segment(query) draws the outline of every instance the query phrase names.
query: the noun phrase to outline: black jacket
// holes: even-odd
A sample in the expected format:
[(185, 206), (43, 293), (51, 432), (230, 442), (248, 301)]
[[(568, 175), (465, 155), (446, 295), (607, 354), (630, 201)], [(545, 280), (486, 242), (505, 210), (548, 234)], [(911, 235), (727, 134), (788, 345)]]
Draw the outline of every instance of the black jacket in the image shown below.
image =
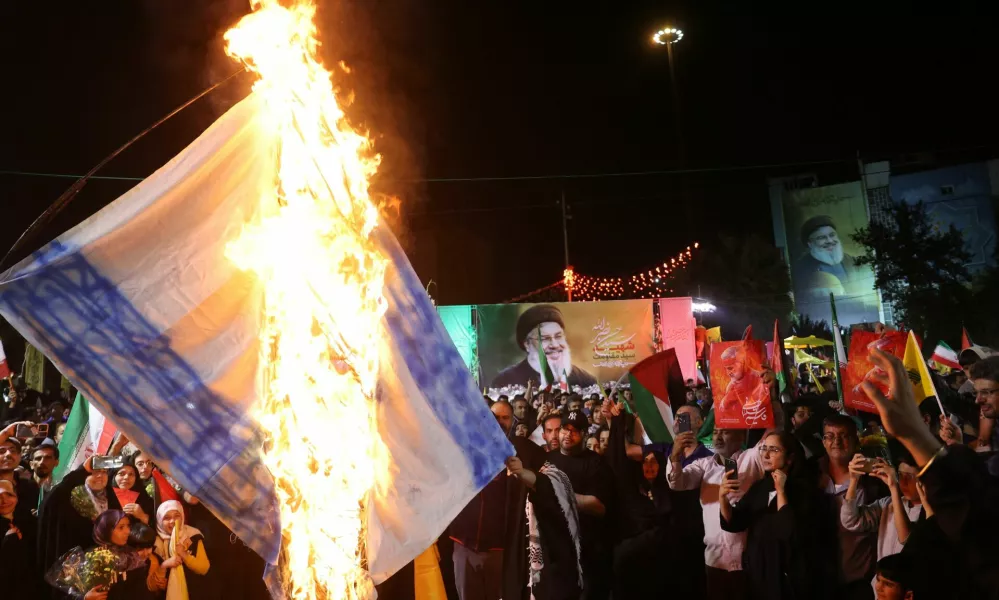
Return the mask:
[(740, 501), (733, 506), (731, 520), (720, 517), (722, 530), (733, 532), (749, 531), (743, 557), (743, 565), (749, 584), (750, 599), (759, 600), (802, 600), (828, 598), (829, 587), (832, 583), (820, 566), (834, 560), (832, 540), (815, 526), (823, 516), (821, 494), (811, 478), (805, 477), (787, 480), (788, 504), (778, 511), (776, 497), (771, 500), (771, 492), (775, 491), (773, 478), (766, 476), (753, 484)]
[(934, 516), (913, 530), (903, 551), (914, 559), (916, 573), (922, 575), (916, 597), (948, 599), (953, 598), (999, 599), (999, 520), (995, 517), (999, 504), (999, 481), (987, 474), (982, 458), (970, 449), (961, 445), (948, 447), (948, 455), (937, 458), (921, 478)]

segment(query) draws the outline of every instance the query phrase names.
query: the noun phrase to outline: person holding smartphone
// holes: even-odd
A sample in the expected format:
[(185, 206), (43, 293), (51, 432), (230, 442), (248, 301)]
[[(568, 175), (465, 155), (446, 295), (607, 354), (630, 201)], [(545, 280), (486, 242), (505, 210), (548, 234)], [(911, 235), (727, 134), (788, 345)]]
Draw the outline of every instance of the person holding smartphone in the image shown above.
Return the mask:
[(693, 443), (692, 432), (678, 434), (667, 468), (667, 482), (672, 490), (697, 490), (704, 531), (703, 537), (705, 546), (704, 559), (706, 574), (706, 597), (710, 600), (739, 600), (745, 597), (745, 575), (742, 570), (742, 557), (747, 534), (724, 531), (720, 526), (718, 489), (726, 477), (738, 479), (739, 487), (730, 495), (730, 500), (737, 501), (745, 490), (762, 477), (764, 472), (758, 447), (741, 450), (746, 438), (746, 430), (715, 428), (713, 433), (713, 448), (717, 453), (688, 462), (683, 460), (683, 448)]
[(824, 566), (834, 559), (829, 550), (833, 540), (820, 526), (822, 499), (814, 478), (807, 473), (801, 446), (793, 436), (786, 432), (775, 432), (766, 436), (759, 449), (765, 474), (763, 478), (752, 484), (737, 503), (732, 504), (732, 498), (742, 491), (739, 478), (726, 476), (719, 487), (720, 526), (725, 532), (747, 532), (746, 543), (742, 558), (750, 600), (824, 599), (829, 597), (831, 579)]

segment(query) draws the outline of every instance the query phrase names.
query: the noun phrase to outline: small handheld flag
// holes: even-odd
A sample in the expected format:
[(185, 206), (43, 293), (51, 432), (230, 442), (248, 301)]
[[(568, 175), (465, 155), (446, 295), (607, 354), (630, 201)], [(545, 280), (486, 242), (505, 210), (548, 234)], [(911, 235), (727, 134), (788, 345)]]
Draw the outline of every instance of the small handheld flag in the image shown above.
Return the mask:
[(538, 353), (540, 369), (540, 375), (542, 380), (539, 387), (543, 388), (554, 384), (555, 377), (548, 363), (546, 355), (543, 348), (540, 324), (537, 330), (538, 338)]
[(958, 361), (958, 354), (944, 342), (940, 341), (932, 354), (931, 359), (940, 365), (957, 370), (962, 369)]
[(936, 397), (942, 415), (947, 415), (937, 393), (927, 366), (914, 334), (911, 330), (908, 335), (903, 359), (903, 363), (909, 378), (912, 383), (917, 405), (922, 403), (926, 398), (932, 396)]

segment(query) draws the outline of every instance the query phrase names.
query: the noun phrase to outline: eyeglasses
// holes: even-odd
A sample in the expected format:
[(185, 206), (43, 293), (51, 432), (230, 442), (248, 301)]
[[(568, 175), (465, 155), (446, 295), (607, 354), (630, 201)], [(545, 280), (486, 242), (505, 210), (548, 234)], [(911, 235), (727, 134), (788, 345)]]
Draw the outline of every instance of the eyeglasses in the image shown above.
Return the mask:
[(999, 394), (999, 388), (994, 388), (992, 389), (987, 389), (975, 390), (975, 397), (990, 397), (996, 394)]
[(850, 434), (839, 434), (827, 433), (822, 436), (823, 441), (832, 441), (836, 440), (841, 441), (850, 441), (854, 437)]
[(761, 454), (769, 453), (776, 454), (780, 454), (784, 452), (783, 448), (775, 446), (760, 446), (759, 450)]

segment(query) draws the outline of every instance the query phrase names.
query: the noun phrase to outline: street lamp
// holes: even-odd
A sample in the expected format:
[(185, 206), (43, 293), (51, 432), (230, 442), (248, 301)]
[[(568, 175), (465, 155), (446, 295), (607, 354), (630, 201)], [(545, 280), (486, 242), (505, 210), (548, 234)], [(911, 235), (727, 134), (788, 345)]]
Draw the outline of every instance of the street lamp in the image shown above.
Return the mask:
[(681, 40), (683, 36), (682, 30), (675, 28), (663, 28), (655, 33), (653, 36), (653, 42), (660, 45), (670, 45)]

